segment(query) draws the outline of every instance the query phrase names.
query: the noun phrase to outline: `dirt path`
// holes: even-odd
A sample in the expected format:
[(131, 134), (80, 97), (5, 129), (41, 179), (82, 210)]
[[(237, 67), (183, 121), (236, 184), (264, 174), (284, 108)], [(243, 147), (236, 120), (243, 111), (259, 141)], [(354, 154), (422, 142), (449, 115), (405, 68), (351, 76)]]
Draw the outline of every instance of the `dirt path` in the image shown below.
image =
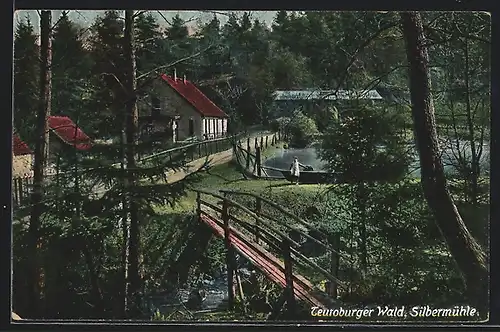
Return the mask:
[[(186, 170), (176, 171), (177, 172), (171, 171), (167, 173), (167, 179), (168, 183), (174, 183), (181, 180), (191, 173), (195, 171), (201, 167), (205, 162), (207, 158), (203, 157), (187, 164)], [(229, 149), (209, 156), (209, 162), (208, 166), (211, 167), (228, 163), (233, 159), (233, 150)], [(265, 142), (267, 135), (268, 139), (268, 142), (271, 142), (274, 133), (270, 133), (263, 136), (264, 137), (263, 141)], [(256, 135), (251, 138), (259, 137), (262, 135)], [(260, 138), (258, 141), (260, 145)], [(269, 144), (269, 148), (271, 148), (270, 143)]]
[[(167, 173), (167, 183), (174, 183), (181, 180), (191, 173), (203, 166), (206, 161), (205, 157), (193, 161), (187, 164), (186, 170), (181, 170), (174, 172), (171, 171)], [(219, 165), (228, 163), (232, 160), (233, 154), (233, 149), (228, 149), (230, 150), (223, 151), (209, 156), (208, 158), (209, 162), (208, 166), (211, 167)]]

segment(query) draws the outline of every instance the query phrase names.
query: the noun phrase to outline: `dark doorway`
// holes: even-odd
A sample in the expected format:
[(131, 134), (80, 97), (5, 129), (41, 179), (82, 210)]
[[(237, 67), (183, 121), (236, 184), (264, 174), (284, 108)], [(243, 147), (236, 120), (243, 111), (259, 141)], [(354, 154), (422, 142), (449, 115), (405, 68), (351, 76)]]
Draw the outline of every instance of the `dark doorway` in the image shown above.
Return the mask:
[(190, 118), (192, 119), (189, 119), (189, 135), (190, 137), (194, 136), (194, 119)]

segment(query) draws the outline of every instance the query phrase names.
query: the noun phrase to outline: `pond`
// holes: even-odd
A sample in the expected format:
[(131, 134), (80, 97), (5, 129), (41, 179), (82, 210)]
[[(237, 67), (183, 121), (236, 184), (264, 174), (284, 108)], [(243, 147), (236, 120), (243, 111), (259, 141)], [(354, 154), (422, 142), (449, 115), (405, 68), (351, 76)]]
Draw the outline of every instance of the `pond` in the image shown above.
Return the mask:
[[(275, 149), (276, 151), (266, 159), (263, 163), (264, 166), (283, 169), (289, 169), (295, 155), (302, 164), (312, 166), (314, 170), (323, 170), (326, 163), (319, 158), (316, 147), (311, 147), (299, 149), (292, 148), (286, 149), (280, 147)], [(452, 165), (455, 159), (454, 155), (457, 149), (449, 146), (449, 144), (442, 144), (443, 150), (442, 159), (444, 164), (445, 172), (452, 175), (455, 171)], [(490, 164), (489, 157), (489, 143), (487, 144), (483, 144), (483, 149), (481, 161), (481, 171), (489, 175)], [(418, 154), (414, 148), (413, 151), (413, 162), (409, 168), (409, 177), (416, 178), (420, 178), (420, 168)], [(470, 144), (464, 141), (459, 142), (461, 151), (470, 158), (471, 154)], [(282, 177), (282, 173), (275, 171), (267, 170), (268, 175), (275, 177)]]

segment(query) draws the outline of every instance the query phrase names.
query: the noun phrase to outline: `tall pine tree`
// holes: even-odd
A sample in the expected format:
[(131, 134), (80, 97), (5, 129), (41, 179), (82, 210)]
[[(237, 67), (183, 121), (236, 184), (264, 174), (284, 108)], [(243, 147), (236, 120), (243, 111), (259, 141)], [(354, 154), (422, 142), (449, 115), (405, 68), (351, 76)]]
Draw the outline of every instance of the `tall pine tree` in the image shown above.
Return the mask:
[(137, 16), (134, 22), (136, 38), (135, 37), (137, 70), (139, 74), (147, 72), (159, 66), (164, 65), (165, 60), (163, 58), (164, 53), (162, 52), (161, 45), (162, 33), (155, 17), (150, 13), (142, 13)]
[(89, 53), (84, 49), (83, 42), (83, 34), (84, 30), (69, 19), (67, 12), (63, 12), (53, 32), (53, 92), (52, 96), (53, 112), (54, 115), (66, 115), (78, 122), (85, 132), (92, 132), (92, 120), (95, 115), (88, 111), (89, 107), (87, 99), (89, 91), (90, 70), (92, 65)]
[(34, 31), (34, 28), (28, 17), (20, 21), (16, 29), (14, 43), (14, 115), (13, 113), (14, 127), (21, 138), (33, 147), (36, 138), (35, 135), (36, 110), (38, 101), (39, 61), (39, 48), (37, 44), (37, 36)]
[(116, 126), (117, 121), (123, 124), (125, 120), (124, 115), (124, 106), (123, 102), (127, 96), (123, 85), (124, 79), (123, 66), (124, 68), (123, 39), (123, 20), (117, 11), (106, 11), (103, 17), (99, 17), (94, 24), (92, 28), (93, 35), (90, 37), (91, 55), (93, 61), (92, 78), (92, 107), (94, 119), (95, 119), (93, 137), (106, 138), (115, 138), (120, 136), (122, 126)]

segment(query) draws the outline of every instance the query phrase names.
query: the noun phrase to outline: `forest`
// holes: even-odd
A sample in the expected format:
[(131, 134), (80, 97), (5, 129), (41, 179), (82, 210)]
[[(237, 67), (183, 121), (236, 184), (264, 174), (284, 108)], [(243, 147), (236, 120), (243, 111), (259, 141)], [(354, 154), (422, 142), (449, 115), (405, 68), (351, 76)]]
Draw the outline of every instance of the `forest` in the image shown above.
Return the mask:
[[(319, 231), (318, 238), (340, 237), (340, 247), (350, 261), (336, 275), (348, 285), (333, 300), (340, 305), (360, 308), (373, 305), (426, 305), (449, 307), (464, 304), (478, 308), (481, 320), (487, 318), (490, 189), (489, 168), (490, 118), (490, 15), (482, 12), (363, 12), (277, 11), (271, 24), (255, 18), (255, 13), (214, 12), (211, 20), (168, 18), (159, 11), (103, 11), (88, 27), (71, 20), (69, 10), (54, 18), (51, 11), (41, 10), (37, 27), (20, 10), (14, 38), (13, 132), (33, 151), (32, 175), (27, 200), (13, 207), (13, 311), (23, 318), (50, 319), (137, 319), (159, 321), (273, 320), (280, 317), (282, 288), (252, 268), (248, 261), (238, 258), (240, 269), (247, 270), (235, 306), (227, 306), (224, 281), (216, 305), (204, 310), (207, 290), (227, 275), (225, 242), (213, 236), (202, 242), (193, 231), (198, 225), (195, 189), (215, 191), (227, 188), (257, 194), (279, 204)], [(174, 75), (186, 78), (228, 115), (227, 149), (238, 143), (236, 137), (253, 137), (254, 133), (280, 133), (279, 151), (314, 149), (328, 172), (342, 174), (342, 184), (285, 186), (283, 182), (249, 178), (235, 162), (211, 167), (206, 163), (180, 181), (168, 182), (165, 175), (185, 168), (195, 157), (189, 147), (163, 158), (140, 159), (187, 143), (173, 142), (165, 135), (145, 135), (140, 129), (141, 105), (150, 103), (153, 83), (161, 74)], [(78, 149), (76, 140), (55, 150), (47, 118), (66, 115), (90, 138), (92, 148)], [(276, 91), (328, 91), (322, 100), (277, 106)], [(355, 98), (326, 102), (328, 95), (338, 95), (339, 91), (362, 91), (375, 90), (381, 100), (368, 101)], [(328, 257), (311, 249), (306, 256), (320, 266), (328, 266)], [(325, 280), (313, 271), (302, 271), (318, 289), (325, 289)], [(300, 319), (310, 320), (309, 308), (301, 304)], [(181, 265), (187, 268), (185, 280), (179, 280)], [(238, 198), (241, 204), (250, 204), (247, 196)], [(278, 152), (262, 152), (265, 160)], [(190, 257), (193, 242), (198, 256)], [(289, 218), (279, 214), (272, 218)]]

